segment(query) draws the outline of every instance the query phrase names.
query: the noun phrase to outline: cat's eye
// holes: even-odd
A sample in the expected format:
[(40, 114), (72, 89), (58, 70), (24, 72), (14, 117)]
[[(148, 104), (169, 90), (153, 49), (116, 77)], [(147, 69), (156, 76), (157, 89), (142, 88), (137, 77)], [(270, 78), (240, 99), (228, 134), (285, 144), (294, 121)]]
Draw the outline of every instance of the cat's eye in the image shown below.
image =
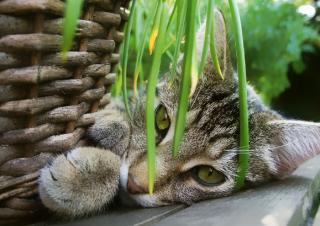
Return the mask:
[(225, 180), (225, 176), (221, 173), (213, 168), (213, 167), (205, 165), (199, 165), (201, 166), (197, 166), (192, 169), (192, 175), (195, 180), (199, 183), (206, 186), (215, 186), (220, 184), (224, 182)]
[(156, 110), (155, 115), (155, 126), (157, 134), (157, 139), (156, 137), (157, 143), (159, 143), (163, 140), (167, 133), (170, 127), (170, 119), (169, 117), (166, 109), (165, 106), (161, 105), (159, 105)]

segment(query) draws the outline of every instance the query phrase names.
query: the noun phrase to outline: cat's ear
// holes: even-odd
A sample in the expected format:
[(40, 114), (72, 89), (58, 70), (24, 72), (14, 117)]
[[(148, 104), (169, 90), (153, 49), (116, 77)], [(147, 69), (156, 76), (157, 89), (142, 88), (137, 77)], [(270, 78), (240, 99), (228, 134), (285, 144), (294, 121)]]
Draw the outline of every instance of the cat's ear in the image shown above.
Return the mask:
[[(214, 13), (215, 17), (214, 21), (215, 21), (214, 27), (215, 31), (214, 36), (215, 34), (215, 42), (216, 50), (221, 70), (222, 74), (226, 79), (233, 78), (233, 70), (231, 60), (229, 55), (229, 51), (227, 35), (227, 31), (225, 21), (221, 11), (215, 8)], [(220, 77), (213, 63), (209, 48), (205, 50), (203, 48), (206, 32), (206, 22), (200, 26), (200, 27), (197, 33), (197, 48), (198, 58), (201, 59), (202, 51), (208, 51), (208, 55), (204, 70), (203, 75), (207, 77), (211, 77), (219, 79)]]
[(264, 135), (268, 137), (270, 143), (274, 144), (275, 146), (269, 150), (271, 155), (271, 165), (270, 169), (272, 174), (277, 177), (282, 177), (287, 175), (294, 171), (298, 166), (307, 160), (319, 154), (320, 154), (320, 123), (307, 122), (303, 121), (285, 120), (274, 120), (267, 123), (267, 134)]

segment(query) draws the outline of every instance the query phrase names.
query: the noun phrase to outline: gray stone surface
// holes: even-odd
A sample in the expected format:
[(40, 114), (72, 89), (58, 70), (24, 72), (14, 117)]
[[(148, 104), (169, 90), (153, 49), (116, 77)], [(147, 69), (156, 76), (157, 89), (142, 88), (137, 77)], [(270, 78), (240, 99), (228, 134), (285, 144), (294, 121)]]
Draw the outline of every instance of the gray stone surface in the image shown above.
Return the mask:
[[(137, 209), (127, 209), (115, 210), (103, 215), (64, 224), (58, 224), (61, 226), (83, 226), (87, 225), (102, 226), (150, 225), (165, 226), (169, 225), (180, 226), (210, 226), (214, 225), (221, 226), (291, 226), (306, 225), (307, 223), (311, 226), (312, 222), (310, 215), (312, 209), (316, 208), (315, 203), (319, 203), (320, 189), (320, 155), (304, 164), (291, 176), (281, 181), (277, 181), (263, 186), (244, 191), (229, 197), (201, 202), (188, 207), (182, 205), (159, 208)], [(320, 212), (314, 222), (313, 226), (320, 226)]]
[(133, 209), (127, 208), (129, 209), (114, 210), (104, 215), (96, 216), (91, 218), (79, 220), (67, 223), (56, 225), (57, 226), (113, 226), (146, 225), (150, 225), (170, 215), (171, 215), (184, 208), (184, 205), (178, 205), (174, 206), (170, 206), (158, 208), (142, 208), (138, 209), (138, 208)]

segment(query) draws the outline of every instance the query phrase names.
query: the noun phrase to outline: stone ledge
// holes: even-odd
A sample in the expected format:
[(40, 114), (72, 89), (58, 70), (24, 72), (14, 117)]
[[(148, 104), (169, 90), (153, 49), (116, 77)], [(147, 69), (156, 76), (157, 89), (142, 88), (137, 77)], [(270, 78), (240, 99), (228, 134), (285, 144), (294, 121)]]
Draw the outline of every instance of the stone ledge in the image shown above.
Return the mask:
[(235, 225), (240, 226), (281, 226), (306, 225), (310, 220), (309, 215), (316, 202), (315, 198), (319, 197), (320, 189), (320, 155), (304, 164), (291, 176), (281, 181), (277, 181), (257, 188), (248, 190), (237, 194), (233, 196), (220, 199), (207, 201), (196, 204), (169, 217), (159, 222), (156, 226), (169, 225), (181, 226), (189, 225), (199, 225), (204, 226), (208, 225), (231, 226)]
[[(169, 225), (182, 226), (199, 226), (215, 225), (220, 226), (287, 226), (312, 225), (313, 220), (311, 215), (316, 209), (319, 203), (320, 191), (320, 155), (302, 165), (293, 175), (281, 181), (277, 181), (263, 186), (241, 192), (233, 196), (214, 200), (210, 200), (198, 203), (188, 207), (181, 205), (158, 208), (113, 210), (104, 215), (96, 216), (91, 218), (58, 225), (62, 226), (82, 226), (89, 225), (102, 226), (150, 225), (165, 226)], [(320, 213), (318, 213), (314, 222), (314, 226), (320, 226)]]

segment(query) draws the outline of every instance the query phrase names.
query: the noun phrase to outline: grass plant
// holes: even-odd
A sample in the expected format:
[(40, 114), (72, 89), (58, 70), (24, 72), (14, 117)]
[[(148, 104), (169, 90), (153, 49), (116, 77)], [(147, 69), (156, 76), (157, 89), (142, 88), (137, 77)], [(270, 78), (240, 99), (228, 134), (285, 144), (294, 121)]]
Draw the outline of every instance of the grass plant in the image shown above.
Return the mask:
[[(146, 109), (146, 125), (148, 164), (149, 194), (153, 194), (156, 168), (155, 162), (156, 158), (155, 105), (155, 95), (157, 82), (161, 69), (162, 61), (166, 55), (171, 61), (170, 77), (174, 78), (178, 64), (179, 58), (183, 53), (180, 92), (172, 151), (174, 157), (178, 154), (185, 127), (186, 115), (188, 108), (189, 98), (195, 89), (198, 79), (202, 75), (206, 61), (209, 48), (216, 69), (220, 77), (224, 78), (220, 68), (215, 45), (214, 11), (215, 1), (211, 0), (202, 1), (198, 0), (157, 0), (149, 1), (147, 6), (145, 2), (138, 0), (132, 0), (129, 19), (125, 29), (125, 37), (121, 51), (121, 56), (116, 83), (115, 94), (121, 88), (126, 109), (131, 119), (129, 103), (128, 76), (128, 64), (130, 52), (130, 44), (133, 40), (131, 35), (134, 22), (139, 25), (137, 10), (141, 8), (146, 8), (139, 14), (145, 16), (147, 22), (141, 34), (134, 33), (137, 55), (134, 66), (133, 86), (133, 95), (137, 98), (138, 81), (142, 68), (146, 47), (148, 43), (148, 56), (151, 60), (150, 72), (142, 79), (147, 81)], [(240, 116), (240, 148), (238, 173), (236, 189), (240, 189), (244, 184), (245, 177), (248, 167), (248, 160), (249, 136), (246, 82), (246, 75), (245, 58), (241, 24), (239, 12), (236, 0), (228, 0), (231, 15), (232, 27), (235, 35), (235, 39), (239, 80)], [(72, 47), (77, 21), (80, 17), (83, 0), (67, 0), (66, 4), (62, 52), (66, 53)], [(197, 28), (201, 21), (200, 15), (206, 7), (206, 34), (201, 58), (199, 63), (196, 54), (196, 34)]]

